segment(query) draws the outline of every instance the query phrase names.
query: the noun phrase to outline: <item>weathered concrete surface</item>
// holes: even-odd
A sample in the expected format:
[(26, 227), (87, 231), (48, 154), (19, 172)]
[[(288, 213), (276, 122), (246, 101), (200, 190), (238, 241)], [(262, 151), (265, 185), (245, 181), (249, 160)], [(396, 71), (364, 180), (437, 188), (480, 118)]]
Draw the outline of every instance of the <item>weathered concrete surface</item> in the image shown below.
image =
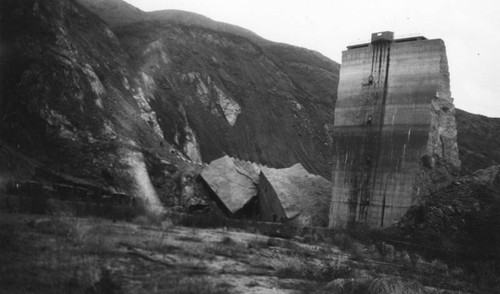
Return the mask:
[(440, 40), (417, 39), (378, 42), (344, 51), (343, 56), (333, 136), (335, 146), (332, 178), (333, 186), (329, 227), (355, 223), (362, 223), (375, 227), (387, 226), (398, 220), (411, 204), (432, 190), (449, 183), (460, 167), (456, 142), (456, 131), (453, 105), (450, 91), (448, 67), (444, 42)]
[(253, 207), (254, 211), (249, 214), (263, 221), (278, 222), (284, 222), (293, 221), (300, 225), (307, 226), (317, 226), (326, 227), (328, 223), (328, 210), (330, 199), (331, 183), (323, 177), (311, 174), (299, 163), (288, 168), (278, 169), (260, 165), (246, 161), (236, 159), (226, 156), (211, 162), (202, 172), (201, 176), (213, 192), (217, 202), (227, 214), (234, 215), (243, 211), (254, 197), (257, 197), (258, 206)]
[(202, 171), (201, 176), (220, 201), (223, 206), (223, 210), (227, 210), (230, 214), (235, 214), (247, 204), (251, 199), (257, 195), (258, 171), (250, 164), (243, 164), (242, 162), (234, 160), (228, 156), (223, 157), (213, 161)]
[(262, 220), (276, 222), (285, 222), (297, 216), (302, 212), (302, 208), (300, 204), (299, 194), (300, 192), (293, 184), (288, 177), (285, 177), (283, 173), (276, 169), (261, 170), (259, 182), (259, 209)]
[(292, 220), (300, 225), (307, 226), (326, 226), (328, 217), (329, 191), (331, 188), (331, 183), (320, 176), (311, 175), (300, 163), (288, 168), (278, 169), (263, 167), (261, 169), (259, 184), (259, 204), (261, 219), (268, 221), (275, 221), (284, 222)]

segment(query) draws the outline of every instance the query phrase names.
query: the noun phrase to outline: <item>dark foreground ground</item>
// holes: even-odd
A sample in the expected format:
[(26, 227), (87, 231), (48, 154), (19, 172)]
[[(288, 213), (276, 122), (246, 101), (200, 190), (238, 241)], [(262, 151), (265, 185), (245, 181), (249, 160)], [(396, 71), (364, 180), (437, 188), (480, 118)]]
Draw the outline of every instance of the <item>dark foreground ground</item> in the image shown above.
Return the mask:
[(309, 240), (287, 239), (266, 236), (234, 229), (203, 229), (173, 225), (170, 219), (153, 223), (146, 218), (138, 217), (132, 223), (96, 218), (87, 218), (9, 213), (1, 212), (0, 217), (0, 293), (480, 293), (465, 276), (463, 268), (449, 266), (438, 260), (428, 261), (417, 255), (395, 250), (392, 246), (384, 244), (365, 246), (340, 233), (329, 242), (313, 242)]

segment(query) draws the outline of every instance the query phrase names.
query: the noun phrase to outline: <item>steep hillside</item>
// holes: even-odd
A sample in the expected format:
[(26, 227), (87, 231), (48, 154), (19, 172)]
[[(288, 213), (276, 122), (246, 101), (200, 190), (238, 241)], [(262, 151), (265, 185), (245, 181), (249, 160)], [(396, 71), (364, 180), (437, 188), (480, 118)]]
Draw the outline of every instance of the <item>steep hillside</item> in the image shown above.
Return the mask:
[(470, 175), (462, 177), (448, 186), (427, 197), (418, 205), (409, 210), (399, 225), (404, 235), (414, 242), (423, 244), (432, 248), (446, 252), (461, 253), (467, 256), (486, 258), (500, 262), (500, 250), (498, 246), (500, 239), (500, 166), (493, 166), (486, 169), (479, 170)]
[(486, 168), (490, 166), (500, 164), (500, 118), (490, 118), (485, 116), (473, 114), (457, 109), (456, 116), (458, 145), (460, 154), (460, 158), (462, 162), (462, 174), (468, 174), (477, 170)]
[(201, 27), (219, 32), (229, 33), (235, 35), (251, 39), (255, 42), (268, 42), (256, 34), (246, 29), (230, 24), (214, 21), (209, 18), (202, 15), (186, 11), (172, 10), (166, 10), (149, 12), (145, 12), (129, 4), (122, 0), (76, 0), (92, 12), (100, 17), (112, 27), (116, 27), (141, 21), (153, 21), (178, 25)]
[[(140, 84), (135, 83), (134, 73), (129, 71), (129, 57), (123, 50), (114, 34), (104, 22), (73, 1), (52, 0), (48, 1), (3, 1), (1, 8), (1, 36), (2, 50), (1, 63), (0, 137), (12, 150), (37, 160), (43, 168), (56, 173), (63, 173), (87, 179), (103, 187), (136, 195), (154, 206), (159, 204), (146, 169), (160, 164), (161, 160), (174, 163), (182, 169), (189, 170), (189, 164), (184, 162), (180, 156), (171, 153), (175, 149), (165, 142), (154, 112), (141, 94)], [(35, 176), (41, 174), (34, 169)]]
[[(330, 172), (329, 155), (331, 144), (328, 131), (333, 121), (333, 112), (337, 86), (339, 65), (316, 52), (305, 49), (267, 41), (244, 29), (216, 22), (199, 15), (178, 11), (161, 11), (141, 14), (145, 20), (114, 27), (114, 31), (133, 61), (134, 69), (143, 85), (144, 94), (159, 118), (159, 124), (167, 141), (175, 146), (193, 160), (199, 162), (208, 162), (225, 154), (236, 157), (277, 167), (285, 167), (300, 162), (311, 172), (329, 177)], [(99, 13), (105, 21), (108, 17), (107, 13)], [(98, 13), (103, 9), (93, 9)]]
[[(14, 171), (19, 169), (19, 177), (47, 181), (47, 174), (67, 175), (82, 179), (109, 190), (140, 196), (151, 207), (158, 207), (159, 199), (170, 206), (197, 207), (204, 202), (194, 180), (202, 162), (208, 162), (225, 154), (278, 167), (290, 166), (300, 161), (309, 171), (329, 177), (329, 129), (332, 124), (339, 65), (315, 52), (287, 45), (267, 41), (244, 29), (215, 22), (199, 15), (176, 11), (145, 13), (121, 1), (5, 0), (0, 7), (0, 32), (1, 52), (0, 141), (2, 145), (2, 178), (16, 177)], [(10, 160), (9, 153), (23, 159), (20, 163)]]
[(98, 15), (103, 19), (111, 26), (116, 26), (147, 19), (146, 13), (139, 9), (121, 0), (76, 0), (80, 3), (86, 7), (91, 12)]
[[(161, 119), (160, 126), (164, 131), (166, 140), (178, 146), (192, 159), (207, 162), (226, 154), (243, 159), (279, 167), (289, 166), (300, 161), (311, 172), (329, 175), (328, 152), (330, 145), (328, 139), (328, 126), (333, 123), (333, 105), (336, 87), (336, 65), (332, 62), (322, 65), (326, 69), (313, 65), (319, 58), (305, 50), (273, 47), (278, 50), (288, 51), (291, 61), (282, 60), (281, 56), (244, 38), (200, 28), (167, 25), (147, 22), (120, 28), (117, 33), (121, 41), (131, 54), (143, 82), (148, 84), (144, 94), (152, 99), (151, 105)], [(304, 63), (297, 55), (313, 62)], [(313, 77), (308, 80), (300, 79), (306, 75)]]

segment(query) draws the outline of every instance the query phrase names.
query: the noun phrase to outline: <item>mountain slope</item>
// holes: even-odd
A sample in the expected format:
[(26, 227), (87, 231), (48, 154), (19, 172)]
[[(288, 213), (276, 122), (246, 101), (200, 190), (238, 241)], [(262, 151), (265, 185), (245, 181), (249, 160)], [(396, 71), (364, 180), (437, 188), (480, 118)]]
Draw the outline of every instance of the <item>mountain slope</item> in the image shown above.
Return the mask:
[(111, 26), (115, 26), (122, 25), (133, 22), (141, 21), (147, 19), (146, 13), (139, 9), (121, 0), (77, 0), (81, 4), (94, 14), (99, 15), (103, 19)]
[[(283, 61), (279, 55), (244, 38), (198, 28), (150, 23), (140, 23), (118, 29), (117, 34), (136, 62), (137, 71), (141, 73), (143, 81), (149, 85), (146, 96), (153, 98), (152, 107), (162, 119), (161, 125), (167, 140), (185, 150), (187, 155), (196, 151), (186, 150), (191, 136), (197, 138), (200, 153), (194, 157), (208, 162), (225, 154), (278, 167), (288, 166), (300, 162), (312, 172), (329, 175), (328, 156), (328, 125), (333, 123), (333, 105), (336, 88), (336, 66), (331, 62), (323, 65), (324, 69), (298, 59), (294, 55), (304, 56), (320, 64), (319, 58), (305, 50), (273, 47), (272, 49), (289, 50), (291, 62)], [(314, 77), (308, 81), (300, 78), (307, 75)]]
[(133, 6), (122, 0), (76, 0), (96, 15), (100, 17), (112, 27), (116, 27), (138, 22), (143, 21), (152, 21), (194, 27), (199, 27), (219, 32), (227, 33), (251, 39), (255, 42), (267, 42), (256, 34), (246, 29), (230, 24), (214, 21), (209, 18), (202, 15), (190, 12), (177, 10), (165, 10), (149, 12), (145, 12)]
[(5, 44), (2, 49), (1, 66), (0, 137), (7, 145), (19, 152), (37, 160), (41, 165), (55, 173), (64, 173), (87, 179), (101, 186), (135, 195), (147, 202), (159, 204), (148, 175), (147, 167), (163, 160), (183, 164), (182, 158), (171, 154), (172, 147), (165, 142), (156, 120), (156, 115), (141, 94), (140, 86), (135, 83), (134, 74), (129, 71), (129, 57), (122, 49), (118, 39), (104, 22), (73, 1), (52, 0), (48, 1), (23, 0), (19, 1), (3, 1), (1, 8), (1, 43)]
[[(137, 195), (149, 208), (158, 208), (160, 200), (168, 206), (199, 207), (205, 202), (195, 180), (201, 164), (226, 154), (278, 167), (290, 166), (300, 161), (309, 171), (327, 176), (330, 172), (328, 162), (330, 146), (328, 131), (332, 123), (339, 65), (313, 51), (267, 41), (246, 30), (229, 25), (217, 23), (200, 16), (178, 12), (145, 13), (121, 1), (93, 1), (91, 8), (73, 0), (5, 0), (0, 7), (0, 34), (1, 52), (0, 140), (2, 148), (0, 179), (21, 177), (50, 182), (48, 174), (71, 176), (112, 191)], [(24, 159), (17, 163), (7, 158), (13, 153)], [(97, 17), (92, 11), (104, 13)], [(11, 168), (14, 163), (24, 166)]]
[(420, 203), (410, 209), (400, 222), (399, 227), (402, 231), (402, 235), (406, 236), (416, 243), (423, 243), (431, 248), (435, 248), (450, 252), (458, 252), (480, 257), (493, 258), (500, 262), (500, 251), (498, 245), (500, 241), (500, 221), (498, 217), (500, 213), (500, 166), (493, 166), (486, 169), (479, 170), (469, 175), (461, 177), (451, 184), (427, 197)]
[(500, 164), (500, 118), (490, 118), (485, 116), (473, 114), (457, 109), (456, 115), (457, 131), (457, 138), (460, 156), (462, 163), (462, 174), (468, 174), (477, 170), (486, 168), (490, 166)]
[[(339, 65), (316, 52), (288, 45), (267, 41), (242, 28), (217, 22), (196, 14), (179, 11), (140, 12), (142, 20), (118, 24), (94, 4), (91, 8), (105, 20), (115, 25), (113, 30), (134, 62), (135, 71), (142, 81), (144, 93), (160, 119), (159, 124), (165, 135), (165, 139), (194, 160), (208, 162), (225, 154), (278, 167), (291, 166), (299, 161), (310, 171), (328, 177), (330, 173), (329, 154), (331, 143), (328, 130), (333, 123), (333, 113), (338, 77)], [(125, 3), (122, 11), (127, 11)]]

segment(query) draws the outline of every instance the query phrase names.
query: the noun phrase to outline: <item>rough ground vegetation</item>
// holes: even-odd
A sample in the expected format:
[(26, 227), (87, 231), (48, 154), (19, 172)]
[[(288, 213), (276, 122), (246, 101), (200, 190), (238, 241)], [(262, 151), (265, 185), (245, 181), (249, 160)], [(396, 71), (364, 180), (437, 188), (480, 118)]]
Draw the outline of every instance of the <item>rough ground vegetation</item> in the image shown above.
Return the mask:
[(383, 243), (371, 246), (364, 245), (342, 232), (332, 232), (306, 240), (299, 238), (286, 239), (226, 228), (204, 229), (174, 225), (172, 219), (155, 220), (138, 219), (133, 222), (115, 222), (111, 220), (88, 217), (82, 218), (67, 216), (49, 216), (18, 214), (1, 214), (0, 259), (2, 263), (0, 279), (0, 288), (8, 293), (248, 293), (456, 293), (460, 290), (479, 294), (460, 266), (450, 267), (438, 260), (426, 261), (423, 257), (396, 250), (390, 245)]

